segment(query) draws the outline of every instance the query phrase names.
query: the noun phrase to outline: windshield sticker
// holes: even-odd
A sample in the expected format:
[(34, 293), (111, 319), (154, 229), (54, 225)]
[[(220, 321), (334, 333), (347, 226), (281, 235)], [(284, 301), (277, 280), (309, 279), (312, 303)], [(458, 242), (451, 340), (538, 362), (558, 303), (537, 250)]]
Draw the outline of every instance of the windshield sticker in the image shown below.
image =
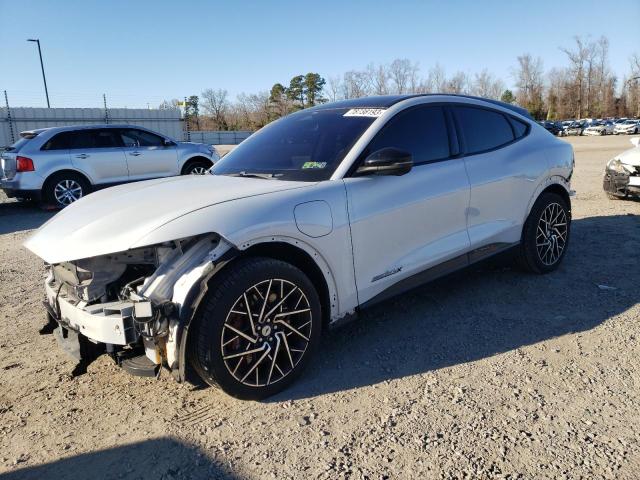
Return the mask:
[(384, 113), (385, 109), (377, 108), (355, 108), (347, 111), (343, 116), (346, 117), (372, 117), (376, 118), (381, 116)]
[(327, 163), (328, 162), (320, 162), (308, 161), (310, 162), (306, 162), (302, 165), (302, 169), (322, 169), (326, 167)]

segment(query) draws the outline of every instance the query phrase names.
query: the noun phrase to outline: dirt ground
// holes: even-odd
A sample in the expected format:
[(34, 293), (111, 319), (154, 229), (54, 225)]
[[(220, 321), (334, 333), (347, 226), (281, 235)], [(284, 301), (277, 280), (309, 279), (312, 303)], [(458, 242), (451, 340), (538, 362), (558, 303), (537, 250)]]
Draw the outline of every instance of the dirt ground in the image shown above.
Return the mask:
[(52, 214), (2, 198), (0, 209), (0, 479), (87, 478), (166, 479), (199, 478), (371, 478), (638, 478), (640, 474), (640, 201), (608, 200), (600, 186), (605, 162), (630, 146), (629, 137), (570, 137), (576, 153), (572, 239), (565, 261), (558, 271), (546, 276), (531, 276), (510, 268), (506, 262), (493, 262), (428, 285), (364, 312), (359, 320), (326, 336), (312, 366), (293, 387), (264, 403), (237, 401), (217, 390), (177, 384), (166, 374), (157, 380), (129, 376), (104, 356), (91, 365), (86, 374), (72, 379), (73, 362), (67, 359), (51, 335), (37, 334), (43, 323), (41, 262), (20, 246), (25, 237)]

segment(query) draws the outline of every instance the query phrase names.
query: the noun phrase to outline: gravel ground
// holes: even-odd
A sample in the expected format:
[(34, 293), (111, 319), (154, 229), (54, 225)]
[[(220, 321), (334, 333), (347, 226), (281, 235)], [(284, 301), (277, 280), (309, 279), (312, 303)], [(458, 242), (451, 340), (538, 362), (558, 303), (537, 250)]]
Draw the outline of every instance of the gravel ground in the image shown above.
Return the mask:
[(431, 284), (364, 312), (359, 320), (326, 336), (314, 363), (297, 384), (274, 399), (261, 403), (236, 401), (216, 389), (177, 384), (167, 374), (156, 380), (128, 376), (104, 356), (92, 364), (84, 376), (70, 377), (74, 365), (56, 345), (52, 336), (37, 334), (43, 323), (41, 262), (20, 246), (26, 235), (52, 215), (33, 207), (0, 198), (0, 478), (283, 478), (637, 478), (640, 473), (640, 329), (639, 324), (640, 202), (609, 200), (601, 190), (604, 162), (630, 146), (628, 137), (570, 137), (576, 152), (574, 216), (571, 244), (562, 267), (550, 276), (531, 276), (512, 269), (503, 261), (496, 261)]

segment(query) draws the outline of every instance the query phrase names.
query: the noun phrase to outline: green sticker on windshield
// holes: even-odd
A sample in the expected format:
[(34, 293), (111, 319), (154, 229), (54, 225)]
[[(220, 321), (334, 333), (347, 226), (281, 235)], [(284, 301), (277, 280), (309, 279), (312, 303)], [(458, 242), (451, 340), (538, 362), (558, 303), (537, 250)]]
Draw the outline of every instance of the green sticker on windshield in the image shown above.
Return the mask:
[(302, 165), (302, 169), (322, 169), (326, 167), (327, 163), (328, 162), (320, 162), (308, 161), (310, 162), (306, 162)]

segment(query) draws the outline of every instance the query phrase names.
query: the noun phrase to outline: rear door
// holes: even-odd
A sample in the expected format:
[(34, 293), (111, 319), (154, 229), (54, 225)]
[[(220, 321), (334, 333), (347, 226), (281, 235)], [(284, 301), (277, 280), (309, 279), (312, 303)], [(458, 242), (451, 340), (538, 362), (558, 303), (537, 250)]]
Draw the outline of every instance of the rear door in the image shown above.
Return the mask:
[(116, 129), (88, 129), (78, 130), (70, 133), (69, 152), (73, 165), (88, 176), (94, 184), (122, 183), (128, 180), (129, 176), (125, 157), (120, 138)]
[(540, 151), (532, 148), (528, 142), (519, 141), (528, 134), (529, 126), (507, 114), (495, 110), (482, 107), (457, 105), (451, 108), (455, 114), (464, 153), (464, 160), (471, 187), (467, 224), (472, 250), (489, 244), (499, 248), (503, 245), (520, 241), (523, 220), (530, 201), (542, 175), (548, 167), (546, 159)]
[(178, 169), (177, 148), (175, 144), (170, 146), (165, 146), (163, 137), (141, 129), (130, 128), (128, 129), (121, 129), (120, 133), (124, 147), (131, 181), (132, 180), (138, 180), (170, 176), (179, 174)]
[(466, 226), (466, 212), (469, 200), (469, 184), (463, 159), (457, 157), (457, 141), (451, 137), (445, 109), (441, 106), (419, 105), (400, 112), (383, 127), (362, 154), (359, 163), (374, 151), (389, 147), (400, 149), (412, 153), (414, 168), (403, 176), (372, 176), (348, 178), (344, 180), (347, 192), (355, 271), (359, 302), (364, 303), (399, 282), (449, 260), (454, 261), (468, 250), (469, 242)]

